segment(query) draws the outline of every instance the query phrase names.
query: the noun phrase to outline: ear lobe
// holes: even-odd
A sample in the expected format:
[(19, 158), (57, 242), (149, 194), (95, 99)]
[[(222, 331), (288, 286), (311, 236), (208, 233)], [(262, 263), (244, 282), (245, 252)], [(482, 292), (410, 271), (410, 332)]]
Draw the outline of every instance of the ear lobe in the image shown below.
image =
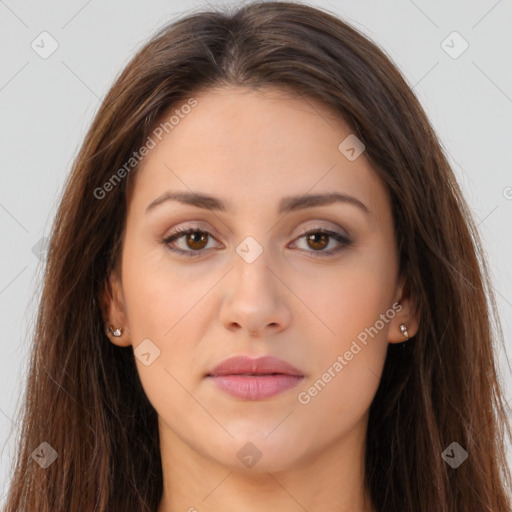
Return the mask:
[[(406, 342), (411, 338), (417, 334), (419, 327), (420, 310), (417, 303), (416, 297), (409, 291), (408, 283), (403, 276), (401, 277), (397, 288), (396, 301), (401, 305), (401, 309), (397, 313), (390, 323), (390, 327), (388, 333), (388, 339), (389, 343), (401, 343)], [(401, 324), (405, 326), (405, 329), (401, 328)], [(406, 337), (403, 331), (406, 331), (407, 335)]]
[(116, 273), (113, 269), (105, 280), (100, 295), (100, 301), (102, 314), (105, 332), (110, 325), (114, 330), (120, 328), (122, 332), (121, 336), (113, 336), (111, 332), (106, 334), (112, 343), (119, 346), (128, 346), (130, 342), (128, 335), (126, 316), (124, 308), (124, 303), (122, 291), (120, 283)]

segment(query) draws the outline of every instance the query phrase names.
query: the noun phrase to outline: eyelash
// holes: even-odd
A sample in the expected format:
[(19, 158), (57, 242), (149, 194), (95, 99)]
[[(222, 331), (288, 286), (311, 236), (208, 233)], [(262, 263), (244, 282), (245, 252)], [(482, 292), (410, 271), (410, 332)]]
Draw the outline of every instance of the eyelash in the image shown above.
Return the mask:
[[(196, 251), (190, 250), (186, 251), (172, 247), (168, 244), (188, 234), (197, 233), (206, 234), (213, 238), (213, 236), (207, 231), (192, 227), (175, 230), (170, 236), (169, 236), (160, 241), (167, 247), (167, 249), (182, 256), (192, 258), (199, 257), (204, 251), (204, 249)], [(309, 230), (301, 234), (298, 239), (305, 237), (312, 234), (325, 234), (333, 238), (338, 242), (342, 244), (341, 247), (327, 251), (306, 251), (312, 253), (316, 257), (328, 257), (338, 253), (350, 246), (352, 242), (345, 236), (340, 233), (321, 228)]]

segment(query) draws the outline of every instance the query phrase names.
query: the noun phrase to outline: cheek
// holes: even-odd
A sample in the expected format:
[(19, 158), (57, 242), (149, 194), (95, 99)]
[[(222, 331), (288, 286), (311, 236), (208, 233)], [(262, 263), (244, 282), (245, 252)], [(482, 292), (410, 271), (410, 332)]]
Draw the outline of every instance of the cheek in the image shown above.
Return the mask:
[(378, 388), (386, 356), (388, 344), (386, 339), (387, 325), (379, 331), (379, 314), (383, 311), (380, 307), (380, 296), (373, 297), (365, 296), (366, 300), (354, 301), (355, 305), (359, 305), (360, 309), (353, 314), (341, 309), (337, 317), (333, 317), (333, 327), (337, 336), (323, 336), (308, 356), (310, 361), (315, 361), (315, 365), (303, 386), (297, 390), (297, 406), (306, 431), (314, 432), (320, 428), (327, 439), (348, 432), (361, 421), (369, 408)]
[(381, 314), (385, 314), (389, 309), (395, 292), (395, 265), (392, 253), (386, 250), (377, 252), (369, 249), (355, 251), (338, 265), (334, 265), (327, 271), (321, 268), (309, 273), (308, 279), (297, 285), (297, 295), (306, 299), (304, 300), (322, 324), (322, 334), (319, 338), (324, 352), (332, 354), (328, 349), (341, 350), (360, 335), (364, 340), (364, 333), (378, 321), (376, 339), (386, 338), (389, 322), (379, 321)]
[(318, 292), (309, 296), (313, 301), (312, 309), (320, 312), (318, 316), (328, 328), (322, 328), (322, 335), (315, 338), (314, 343), (305, 344), (308, 353), (306, 359), (316, 362), (307, 382), (301, 388), (302, 395), (298, 396), (298, 401), (311, 415), (312, 422), (316, 410), (320, 416), (328, 409), (340, 420), (325, 427), (335, 429), (346, 429), (360, 419), (370, 405), (378, 387), (388, 347), (387, 335), (391, 321), (397, 312), (391, 303), (394, 291), (395, 275), (393, 253), (388, 251), (367, 251), (345, 261), (329, 279), (324, 281), (323, 293)]
[(136, 243), (137, 238), (146, 242), (142, 235), (134, 235), (126, 239), (126, 248), (123, 259), (123, 288), (125, 292), (126, 312), (131, 332), (136, 339), (143, 337), (154, 337), (164, 344), (169, 342), (176, 330), (182, 329), (182, 323), (187, 321), (187, 315), (194, 310), (209, 289), (216, 283), (212, 275), (209, 283), (208, 279), (190, 270), (184, 270), (183, 266), (171, 263), (171, 258), (163, 245), (154, 243)]
[[(211, 324), (211, 318), (204, 309), (211, 303), (209, 290), (213, 289), (218, 281), (218, 276), (212, 272), (200, 271), (192, 265), (187, 267), (173, 263), (162, 246), (136, 243), (137, 235), (127, 236), (123, 260), (123, 289), (130, 334), (135, 356), (135, 360), (142, 385), (148, 398), (157, 411), (165, 415), (165, 410), (185, 410), (191, 406), (191, 400), (186, 390), (191, 390), (201, 376), (203, 367), (200, 363), (201, 341), (207, 337), (205, 332)], [(136, 356), (141, 351), (142, 343), (146, 343), (150, 352), (155, 351), (158, 355), (148, 367)]]

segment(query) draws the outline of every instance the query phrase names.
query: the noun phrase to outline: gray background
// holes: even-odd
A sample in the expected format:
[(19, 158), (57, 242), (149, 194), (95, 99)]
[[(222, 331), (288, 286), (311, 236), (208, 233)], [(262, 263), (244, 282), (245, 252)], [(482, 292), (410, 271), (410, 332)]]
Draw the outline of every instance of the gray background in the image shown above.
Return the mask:
[[(16, 429), (14, 415), (23, 389), (44, 259), (44, 245), (39, 242), (48, 235), (64, 179), (95, 112), (114, 79), (140, 46), (163, 24), (189, 11), (227, 4), (223, 2), (166, 1), (132, 2), (91, 0), (31, 1), (0, 0), (0, 43), (3, 50), (0, 74), (0, 155), (1, 161), (0, 216), (2, 241), (0, 287), (0, 507), (7, 488), (7, 472), (13, 452)], [(426, 110), (439, 136), (475, 216), (489, 259), (508, 352), (512, 333), (512, 248), (510, 223), (512, 219), (512, 70), (510, 65), (512, 44), (512, 0), (466, 1), (380, 0), (348, 1), (310, 1), (335, 12), (377, 42), (400, 68)], [(507, 398), (512, 405), (512, 382), (504, 351), (500, 353), (501, 370)], [(51, 48), (49, 38), (42, 44), (40, 35), (45, 30), (58, 42), (58, 49), (45, 60), (30, 46), (34, 40), (39, 52)], [(457, 59), (447, 54), (461, 51), (463, 42), (450, 34), (456, 30), (470, 46)]]

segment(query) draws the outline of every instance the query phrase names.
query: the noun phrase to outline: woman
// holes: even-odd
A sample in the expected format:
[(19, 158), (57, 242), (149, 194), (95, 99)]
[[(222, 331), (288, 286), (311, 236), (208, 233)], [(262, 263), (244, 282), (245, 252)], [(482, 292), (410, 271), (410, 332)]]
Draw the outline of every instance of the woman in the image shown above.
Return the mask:
[(504, 453), (508, 426), (496, 370), (495, 351), (500, 329), (487, 270), (473, 220), (438, 140), (422, 108), (394, 65), (370, 40), (331, 14), (299, 3), (269, 2), (248, 4), (232, 13), (208, 12), (192, 14), (164, 28), (131, 61), (105, 98), (72, 169), (54, 226), (35, 336), (18, 455), (5, 511), (30, 511), (327, 510), (369, 512), (509, 512), (510, 473)]

